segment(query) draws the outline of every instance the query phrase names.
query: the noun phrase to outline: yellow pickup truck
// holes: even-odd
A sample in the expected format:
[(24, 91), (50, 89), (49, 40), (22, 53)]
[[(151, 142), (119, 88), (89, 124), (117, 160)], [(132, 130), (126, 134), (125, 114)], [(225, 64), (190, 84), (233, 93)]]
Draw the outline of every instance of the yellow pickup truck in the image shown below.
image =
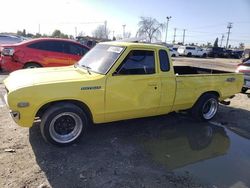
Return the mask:
[(99, 43), (77, 63), (73, 66), (49, 68), (41, 68), (15, 71), (8, 76), (4, 81), (7, 92), (5, 98), (11, 114), (17, 124), (24, 127), (32, 127), (34, 120), (40, 120), (41, 132), (45, 140), (57, 145), (67, 145), (76, 141), (86, 130), (89, 125), (107, 122), (165, 114), (175, 111), (187, 110), (195, 117), (200, 120), (211, 120), (215, 115), (218, 108), (218, 101), (227, 104), (224, 100), (231, 97), (242, 89), (243, 81), (243, 75), (241, 74), (186, 66), (173, 66), (167, 47), (159, 45), (137, 43), (115, 42)]

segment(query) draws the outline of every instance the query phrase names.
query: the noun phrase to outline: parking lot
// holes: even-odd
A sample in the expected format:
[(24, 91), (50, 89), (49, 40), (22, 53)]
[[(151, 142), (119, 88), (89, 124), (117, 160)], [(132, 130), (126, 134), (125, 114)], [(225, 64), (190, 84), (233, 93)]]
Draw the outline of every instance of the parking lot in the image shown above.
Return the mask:
[[(68, 187), (177, 187), (250, 187), (250, 125), (250, 93), (238, 94), (231, 101), (231, 106), (220, 105), (219, 112), (213, 121), (205, 123), (197, 122), (184, 113), (173, 113), (162, 116), (124, 121), (97, 125), (88, 131), (78, 144), (68, 147), (58, 147), (45, 143), (40, 134), (39, 124), (35, 124), (32, 129), (21, 128), (13, 122), (3, 101), (3, 80), (7, 75), (0, 72), (0, 140), (1, 144), (0, 155), (0, 187)], [(174, 64), (180, 64), (234, 71), (236, 66), (241, 61), (233, 59), (187, 58), (174, 58)]]

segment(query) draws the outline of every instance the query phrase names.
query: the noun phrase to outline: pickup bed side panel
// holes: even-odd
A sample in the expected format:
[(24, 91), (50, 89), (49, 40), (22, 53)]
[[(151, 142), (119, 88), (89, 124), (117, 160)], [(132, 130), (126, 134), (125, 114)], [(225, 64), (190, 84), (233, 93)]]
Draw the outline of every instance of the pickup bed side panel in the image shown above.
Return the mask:
[(182, 110), (188, 109), (192, 107), (197, 100), (202, 94), (210, 91), (214, 91), (218, 93), (219, 95), (219, 100), (223, 100), (228, 98), (236, 93), (240, 92), (242, 86), (243, 80), (243, 78), (241, 74), (229, 73), (225, 73), (227, 74), (219, 74), (189, 75), (180, 75), (176, 76), (176, 81), (177, 87), (176, 96), (174, 104), (173, 111)]

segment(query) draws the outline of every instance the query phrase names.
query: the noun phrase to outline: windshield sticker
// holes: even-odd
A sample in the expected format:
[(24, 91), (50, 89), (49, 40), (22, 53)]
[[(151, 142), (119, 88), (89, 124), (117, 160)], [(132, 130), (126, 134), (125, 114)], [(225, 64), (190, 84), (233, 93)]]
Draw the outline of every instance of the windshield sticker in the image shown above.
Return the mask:
[(120, 52), (124, 49), (120, 47), (116, 47), (112, 46), (113, 47), (109, 47), (107, 51), (109, 52), (120, 53), (122, 53)]

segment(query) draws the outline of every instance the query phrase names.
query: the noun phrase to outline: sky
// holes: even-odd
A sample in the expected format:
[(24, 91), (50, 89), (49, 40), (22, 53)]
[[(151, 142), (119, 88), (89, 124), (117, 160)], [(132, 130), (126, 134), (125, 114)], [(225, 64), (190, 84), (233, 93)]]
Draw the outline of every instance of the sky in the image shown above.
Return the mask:
[[(133, 38), (138, 30), (138, 24), (141, 16), (155, 18), (161, 23), (166, 23), (166, 16), (172, 16), (169, 21), (167, 43), (173, 42), (174, 28), (176, 28), (176, 42), (182, 42), (184, 29), (186, 30), (185, 35), (185, 43), (196, 43), (200, 44), (209, 42), (213, 44), (216, 38), (219, 37), (219, 45), (221, 42), (222, 33), (225, 36), (221, 46), (225, 46), (228, 31), (227, 26), (229, 22), (233, 22), (230, 37), (229, 44), (236, 46), (242, 41), (245, 45), (250, 45), (250, 0), (210, 0), (206, 1), (196, 0), (156, 0), (152, 1), (138, 0), (45, 0), (0, 0), (0, 18), (1, 16), (0, 32), (15, 32), (18, 30), (26, 29), (26, 32), (32, 33), (51, 34), (55, 29), (59, 29), (64, 33), (75, 36), (77, 34), (82, 33), (86, 35), (92, 35), (93, 30), (99, 25), (107, 21), (107, 26), (111, 32), (109, 37), (113, 37), (113, 30), (115, 36), (119, 35), (122, 36), (123, 30), (122, 25), (126, 25), (125, 30), (130, 33)], [(166, 28), (162, 32), (161, 40), (165, 42)]]

